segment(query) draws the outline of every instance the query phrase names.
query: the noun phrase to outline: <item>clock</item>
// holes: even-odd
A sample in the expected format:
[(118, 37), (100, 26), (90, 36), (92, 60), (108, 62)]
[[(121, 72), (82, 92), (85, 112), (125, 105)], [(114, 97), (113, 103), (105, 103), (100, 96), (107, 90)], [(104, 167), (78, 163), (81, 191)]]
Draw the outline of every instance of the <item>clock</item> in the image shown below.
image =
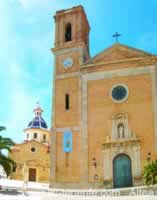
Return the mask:
[(73, 63), (73, 62), (72, 58), (65, 58), (67, 59), (63, 60), (63, 65), (65, 69), (67, 69), (71, 67), (72, 67)]

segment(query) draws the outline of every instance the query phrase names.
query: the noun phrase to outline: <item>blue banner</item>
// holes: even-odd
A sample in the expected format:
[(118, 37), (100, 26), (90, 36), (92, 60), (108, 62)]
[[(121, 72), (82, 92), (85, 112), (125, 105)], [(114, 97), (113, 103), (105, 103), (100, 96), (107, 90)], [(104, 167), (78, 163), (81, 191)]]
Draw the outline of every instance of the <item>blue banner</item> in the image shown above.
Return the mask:
[(71, 152), (72, 152), (72, 132), (70, 131), (65, 131), (63, 137), (63, 148), (64, 152), (68, 152), (66, 153)]

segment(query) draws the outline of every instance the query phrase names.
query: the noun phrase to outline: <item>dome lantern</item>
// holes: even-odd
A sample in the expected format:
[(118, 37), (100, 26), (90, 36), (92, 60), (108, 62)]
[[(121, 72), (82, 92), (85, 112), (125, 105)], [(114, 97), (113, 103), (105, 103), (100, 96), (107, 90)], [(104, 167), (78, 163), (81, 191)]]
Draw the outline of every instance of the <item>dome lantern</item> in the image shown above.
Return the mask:
[(47, 129), (48, 127), (45, 121), (42, 117), (42, 114), (43, 110), (40, 106), (38, 101), (36, 104), (36, 108), (34, 110), (35, 116), (32, 121), (28, 124), (27, 128), (35, 128), (39, 129), (37, 128), (42, 129)]
[(41, 116), (43, 111), (39, 104), (39, 102), (36, 103), (36, 108), (34, 109), (35, 115), (36, 116)]

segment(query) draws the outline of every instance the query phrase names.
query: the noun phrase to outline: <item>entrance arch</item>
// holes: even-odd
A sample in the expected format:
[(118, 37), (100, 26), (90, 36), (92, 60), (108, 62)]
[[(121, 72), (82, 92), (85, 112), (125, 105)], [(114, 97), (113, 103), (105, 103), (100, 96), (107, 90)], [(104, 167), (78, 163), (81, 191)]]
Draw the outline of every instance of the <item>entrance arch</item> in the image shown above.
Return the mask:
[(128, 155), (122, 154), (120, 154), (114, 158), (113, 163), (113, 178), (114, 188), (129, 187), (133, 186), (132, 185), (132, 173), (131, 160)]

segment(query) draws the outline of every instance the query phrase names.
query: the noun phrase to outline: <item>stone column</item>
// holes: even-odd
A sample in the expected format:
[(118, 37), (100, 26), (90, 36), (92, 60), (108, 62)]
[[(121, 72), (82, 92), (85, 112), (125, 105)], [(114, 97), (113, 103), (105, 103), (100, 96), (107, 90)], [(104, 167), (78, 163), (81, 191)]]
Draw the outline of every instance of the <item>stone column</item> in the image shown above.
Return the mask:
[(110, 149), (106, 149), (105, 151), (104, 149), (104, 180), (108, 180), (112, 179), (112, 170), (111, 172), (112, 168), (112, 163), (111, 165), (112, 162), (110, 153)]
[(140, 146), (138, 145), (139, 146), (134, 146), (132, 150), (131, 151), (132, 155), (133, 153), (133, 164), (132, 162), (133, 166), (133, 170), (132, 168), (133, 173), (133, 177), (139, 177), (141, 174), (141, 166), (139, 165), (141, 165), (140, 161), (141, 163), (140, 154)]
[(80, 176), (81, 186), (82, 184), (85, 188), (87, 186), (88, 182), (88, 132), (87, 127), (88, 129), (87, 122), (87, 81), (82, 79), (82, 76), (81, 79), (81, 94), (80, 92), (81, 98), (81, 151), (80, 168)]
[(153, 104), (154, 120), (154, 131), (156, 139), (155, 143), (156, 151), (157, 153), (157, 63), (154, 67), (153, 65), (153, 69), (151, 73), (152, 83), (152, 88)]
[(51, 142), (50, 147), (51, 145), (50, 152), (50, 185), (52, 188), (56, 181), (56, 132), (52, 127), (51, 129), (51, 133), (50, 138), (51, 136)]

